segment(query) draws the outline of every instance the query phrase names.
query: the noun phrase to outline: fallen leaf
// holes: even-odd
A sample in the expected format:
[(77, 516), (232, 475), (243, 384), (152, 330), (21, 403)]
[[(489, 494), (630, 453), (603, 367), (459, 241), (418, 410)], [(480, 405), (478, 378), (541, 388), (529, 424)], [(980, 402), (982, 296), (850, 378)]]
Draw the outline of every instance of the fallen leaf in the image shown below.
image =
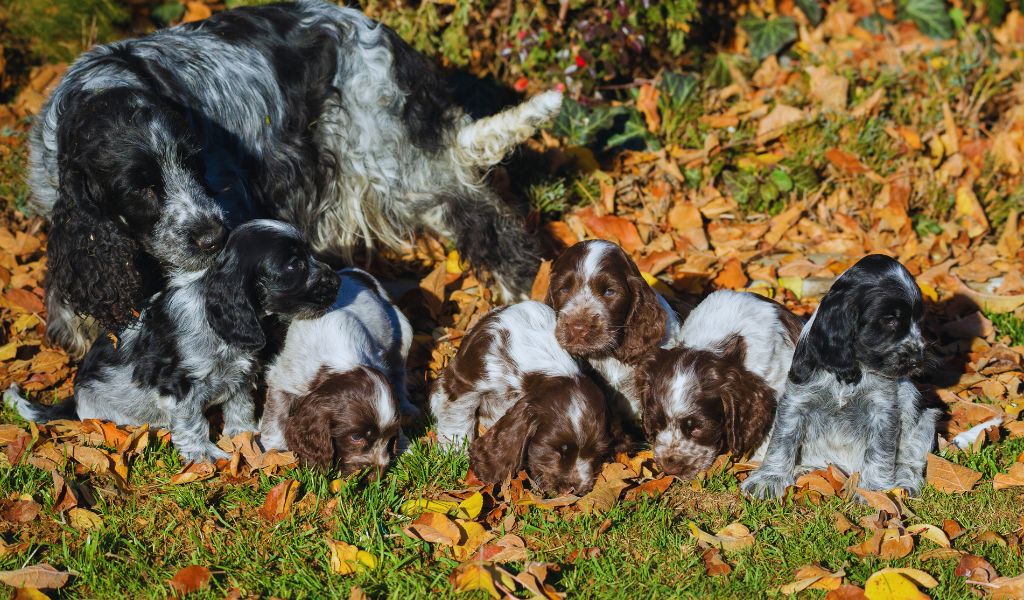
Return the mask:
[(4, 520), (13, 523), (26, 523), (35, 519), (38, 515), (41, 509), (41, 505), (35, 502), (31, 497), (26, 495), (19, 499), (12, 501), (0, 514)]
[(342, 575), (348, 575), (356, 573), (363, 573), (377, 568), (378, 564), (377, 558), (368, 552), (361, 550), (357, 547), (342, 541), (327, 539), (327, 543), (330, 551), (330, 567), (332, 572)]
[(944, 548), (949, 548), (951, 545), (950, 539), (943, 530), (933, 525), (922, 523), (909, 526), (906, 529), (909, 534), (917, 536), (918, 535), (927, 539)]
[(968, 468), (953, 463), (934, 454), (929, 454), (927, 461), (926, 482), (944, 493), (964, 493), (970, 491), (981, 478), (981, 474)]
[(870, 506), (878, 510), (894, 516), (899, 516), (900, 512), (896, 504), (888, 496), (885, 492), (869, 490), (858, 488), (857, 492), (864, 501)]
[(473, 492), (472, 494), (457, 505), (454, 517), (461, 519), (475, 519), (480, 513), (483, 507), (483, 495), (479, 492)]
[(439, 262), (431, 272), (421, 281), (419, 286), (424, 300), (424, 304), (432, 318), (436, 320), (440, 314), (444, 301), (444, 296), (445, 286), (447, 279), (447, 270), (444, 262)]
[(842, 171), (852, 174), (859, 174), (868, 172), (869, 170), (860, 160), (859, 158), (854, 155), (837, 148), (828, 149), (824, 154), (825, 158), (837, 168)]
[(213, 464), (206, 462), (201, 463), (190, 463), (183, 468), (180, 472), (171, 477), (169, 483), (173, 485), (181, 485), (211, 478), (215, 475), (216, 470)]
[(965, 554), (961, 558), (954, 572), (957, 577), (965, 577), (971, 581), (990, 582), (998, 578), (998, 574), (991, 564), (983, 558), (979, 556), (969, 554)]
[(789, 595), (795, 594), (806, 589), (815, 589), (834, 590), (841, 586), (845, 573), (842, 569), (836, 572), (831, 572), (817, 565), (810, 565), (798, 568), (795, 574), (796, 580), (781, 587), (779, 592)]
[(456, 568), (448, 578), (456, 592), (482, 591), (494, 598), (500, 598), (504, 595), (499, 593), (494, 582), (495, 573), (493, 565), (477, 564), (464, 564)]
[(530, 298), (535, 301), (541, 302), (545, 301), (550, 283), (550, 277), (552, 261), (548, 260), (543, 260), (534, 279), (531, 289)]
[(186, 11), (182, 19), (182, 23), (187, 23), (205, 19), (211, 16), (212, 14), (210, 7), (203, 2), (197, 1), (189, 1), (185, 3)]
[(65, 585), (71, 575), (78, 575), (73, 571), (59, 571), (49, 564), (43, 563), (11, 571), (0, 571), (0, 582), (13, 587), (31, 587), (41, 589), (59, 589)]
[(732, 568), (721, 558), (719, 548), (711, 547), (703, 551), (702, 555), (702, 559), (705, 565), (706, 574), (710, 576), (726, 576), (731, 572)]
[(757, 132), (757, 140), (759, 144), (764, 144), (782, 135), (789, 126), (804, 121), (806, 116), (803, 110), (780, 103), (759, 122)]
[(456, 523), (445, 514), (436, 512), (425, 512), (404, 528), (403, 532), (412, 537), (431, 543), (437, 543), (450, 546), (457, 544), (463, 538), (463, 533)]
[(737, 551), (752, 547), (754, 543), (754, 538), (747, 527), (737, 522), (726, 526), (714, 535), (705, 532), (698, 528), (695, 523), (689, 522), (690, 533), (694, 538), (711, 546), (728, 551)]
[(17, 589), (13, 597), (13, 600), (50, 600), (50, 597), (44, 593), (33, 587), (23, 587)]
[(652, 133), (656, 134), (660, 133), (660, 128), (661, 124), (658, 106), (659, 90), (653, 85), (649, 84), (645, 84), (640, 87), (638, 96), (636, 102), (636, 108), (644, 115), (648, 130)]
[(460, 530), (460, 538), (459, 542), (453, 545), (452, 550), (453, 557), (460, 562), (467, 560), (475, 554), (480, 547), (495, 536), (485, 529), (484, 526), (474, 521), (467, 521), (459, 519), (456, 523)]
[(88, 530), (101, 528), (103, 524), (101, 517), (96, 513), (86, 509), (76, 507), (69, 510), (68, 517), (70, 523), (72, 527), (78, 530)]
[(993, 480), (993, 489), (997, 490), (1004, 489), (1009, 487), (1024, 486), (1024, 463), (1020, 462), (1014, 462), (1010, 467), (1007, 473), (997, 473)]
[(272, 521), (277, 521), (286, 518), (289, 514), (299, 489), (299, 482), (294, 479), (287, 479), (276, 485), (269, 491), (265, 501), (259, 512), (260, 516), (265, 519)]
[(206, 566), (190, 565), (179, 570), (169, 582), (170, 586), (180, 595), (184, 595), (205, 589), (209, 586), (209, 582), (212, 577), (210, 570)]
[(954, 215), (961, 223), (970, 238), (976, 238), (986, 233), (989, 228), (989, 223), (981, 204), (970, 186), (965, 184), (958, 187), (955, 194)]
[(714, 280), (715, 288), (723, 288), (735, 290), (743, 289), (749, 281), (739, 260), (735, 258), (731, 258), (726, 261), (721, 270)]

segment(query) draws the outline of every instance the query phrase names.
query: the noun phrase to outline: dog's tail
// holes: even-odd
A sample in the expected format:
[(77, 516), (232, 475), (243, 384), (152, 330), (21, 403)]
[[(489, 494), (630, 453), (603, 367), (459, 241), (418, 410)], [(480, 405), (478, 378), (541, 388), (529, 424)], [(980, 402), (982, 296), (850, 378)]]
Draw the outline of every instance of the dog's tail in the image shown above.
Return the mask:
[(61, 419), (77, 419), (75, 396), (73, 396), (57, 405), (44, 405), (30, 401), (21, 396), (20, 389), (16, 384), (12, 384), (4, 394), (4, 401), (16, 409), (22, 418), (38, 423), (45, 423), (49, 421)]
[(555, 117), (559, 111), (562, 101), (562, 93), (557, 91), (549, 91), (540, 94), (516, 106), (491, 116), (482, 118), (466, 125), (458, 130), (454, 152), (456, 161), (465, 166), (486, 168), (497, 164), (517, 145), (523, 142), (535, 133), (537, 129)]

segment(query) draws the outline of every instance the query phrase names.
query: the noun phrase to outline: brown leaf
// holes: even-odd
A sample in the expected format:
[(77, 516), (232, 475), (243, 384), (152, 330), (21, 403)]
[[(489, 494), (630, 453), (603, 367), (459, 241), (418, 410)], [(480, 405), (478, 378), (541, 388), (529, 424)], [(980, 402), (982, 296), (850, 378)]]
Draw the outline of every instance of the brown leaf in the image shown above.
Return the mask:
[(991, 564), (983, 558), (979, 556), (967, 554), (962, 556), (954, 572), (957, 577), (965, 577), (972, 581), (991, 582), (997, 578), (998, 574)]
[(512, 534), (507, 534), (494, 542), (485, 544), (482, 548), (481, 559), (488, 562), (519, 562), (527, 560), (527, 553), (524, 540), (519, 536)]
[(735, 258), (731, 258), (726, 261), (721, 270), (714, 280), (714, 283), (717, 288), (723, 288), (735, 290), (743, 289), (749, 281), (739, 260)]
[(299, 482), (294, 479), (286, 479), (272, 488), (269, 492), (263, 505), (259, 512), (260, 516), (265, 519), (272, 521), (278, 521), (288, 517), (300, 486)]
[(731, 572), (731, 568), (721, 557), (719, 548), (711, 547), (703, 551), (702, 558), (704, 562), (706, 574), (710, 576), (726, 576)]
[(866, 503), (877, 510), (882, 511), (890, 515), (896, 516), (900, 515), (899, 509), (893, 500), (889, 498), (885, 492), (869, 490), (858, 488), (857, 492)]
[(446, 263), (442, 261), (438, 263), (430, 273), (421, 281), (419, 286), (423, 296), (425, 306), (432, 318), (436, 320), (440, 314), (444, 301), (445, 284), (447, 279), (447, 272)]
[(187, 23), (205, 19), (211, 16), (212, 12), (209, 6), (203, 2), (197, 1), (185, 1), (186, 11), (182, 19), (182, 23)]
[(962, 527), (957, 521), (950, 519), (945, 519), (943, 522), (942, 528), (950, 540), (956, 539), (968, 531)]
[(69, 522), (74, 529), (81, 530), (88, 530), (101, 528), (103, 524), (101, 517), (96, 513), (90, 510), (76, 507), (69, 510), (68, 515)]
[(939, 490), (946, 493), (964, 493), (971, 490), (981, 478), (981, 474), (966, 467), (960, 466), (933, 454), (929, 454), (927, 463), (926, 478), (927, 483)]
[(584, 224), (594, 237), (611, 241), (619, 244), (628, 253), (633, 253), (643, 248), (644, 244), (640, 237), (635, 224), (631, 221), (619, 216), (612, 215), (598, 216), (591, 210), (583, 210), (579, 214)]
[(708, 534), (697, 527), (695, 523), (690, 522), (689, 527), (692, 536), (704, 544), (727, 551), (734, 551), (743, 550), (752, 547), (755, 541), (748, 528), (742, 524), (737, 522), (732, 523), (723, 528), (714, 535)]
[(865, 594), (863, 589), (854, 585), (844, 584), (828, 592), (825, 597), (825, 600), (868, 600), (868, 598)]
[(41, 589), (58, 589), (66, 585), (69, 576), (78, 574), (72, 571), (65, 572), (59, 571), (49, 564), (43, 563), (11, 571), (0, 571), (0, 582), (13, 587), (31, 587)]
[(643, 496), (657, 497), (664, 493), (672, 484), (676, 478), (670, 476), (662, 476), (649, 480), (634, 488), (628, 490), (625, 496), (625, 500), (634, 500)]
[(404, 528), (403, 532), (412, 537), (431, 543), (436, 543), (451, 546), (458, 544), (463, 537), (463, 532), (454, 521), (445, 514), (434, 512), (424, 512), (415, 520)]
[(201, 463), (189, 463), (178, 473), (171, 477), (169, 483), (173, 485), (180, 485), (208, 479), (214, 476), (216, 472), (214, 465), (207, 462)]
[(708, 240), (704, 229), (703, 218), (698, 208), (692, 202), (676, 202), (668, 214), (668, 222), (679, 236), (688, 242), (697, 250), (706, 251), (709, 247)]
[(651, 133), (658, 134), (660, 131), (660, 117), (658, 109), (658, 100), (659, 94), (658, 89), (653, 85), (649, 84), (645, 84), (640, 87), (638, 96), (636, 102), (636, 107), (644, 116), (648, 129)]
[(40, 314), (44, 312), (44, 308), (42, 300), (39, 296), (27, 290), (17, 288), (8, 290), (4, 295), (4, 298), (13, 305), (29, 313)]
[(500, 598), (504, 595), (497, 591), (495, 581), (501, 579), (501, 575), (496, 566), (489, 564), (467, 563), (458, 566), (448, 578), (455, 592), (478, 591), (483, 591), (493, 598)]
[(955, 195), (954, 214), (964, 228), (970, 238), (976, 238), (986, 233), (989, 228), (989, 223), (981, 204), (969, 185), (964, 184), (958, 187)]
[(819, 100), (824, 108), (837, 111), (843, 111), (846, 107), (849, 82), (847, 78), (830, 73), (827, 67), (810, 67), (806, 69), (810, 80), (810, 94)]
[(1010, 487), (1024, 486), (1024, 463), (1018, 462), (1014, 462), (1010, 467), (1006, 474), (1001, 473), (997, 473), (993, 480), (993, 489), (998, 490)]
[(38, 515), (42, 507), (28, 496), (24, 496), (20, 499), (16, 500), (4, 509), (0, 515), (6, 521), (13, 523), (26, 523), (35, 519)]
[(991, 600), (1018, 600), (1024, 597), (1024, 575), (1013, 577), (1000, 577), (993, 581), (987, 588), (992, 590)]
[(757, 142), (763, 144), (776, 138), (782, 135), (789, 126), (804, 120), (806, 116), (803, 110), (790, 106), (782, 104), (777, 104), (774, 109), (763, 118), (762, 118), (758, 125), (757, 136)]
[(794, 581), (781, 587), (780, 592), (787, 595), (791, 595), (807, 589), (819, 589), (832, 590), (838, 588), (842, 583), (845, 573), (842, 569), (834, 573), (816, 565), (809, 565), (797, 569)]
[(64, 478), (55, 471), (51, 471), (54, 487), (54, 505), (53, 510), (59, 513), (66, 511), (77, 506), (78, 504), (77, 498), (74, 492), (66, 482)]
[(179, 570), (169, 582), (170, 586), (179, 594), (184, 595), (208, 588), (212, 574), (206, 566), (190, 565)]
[(545, 302), (550, 282), (550, 277), (552, 261), (548, 260), (543, 260), (534, 279), (531, 289), (530, 299), (540, 302)]
[(837, 148), (828, 149), (824, 154), (825, 158), (838, 169), (847, 173), (854, 174), (866, 173), (870, 170), (854, 155)]

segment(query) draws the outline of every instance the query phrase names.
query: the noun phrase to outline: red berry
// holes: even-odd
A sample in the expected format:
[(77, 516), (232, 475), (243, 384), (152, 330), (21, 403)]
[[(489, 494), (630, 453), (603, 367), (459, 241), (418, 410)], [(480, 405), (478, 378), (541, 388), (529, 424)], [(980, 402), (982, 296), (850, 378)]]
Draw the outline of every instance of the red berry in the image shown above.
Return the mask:
[(586, 67), (587, 63), (585, 59), (581, 56), (577, 55), (575, 58), (575, 63), (577, 67), (582, 69), (582, 68)]
[(527, 34), (526, 30), (521, 30), (517, 33), (517, 37), (519, 41), (523, 41), (527, 35)]
[(526, 77), (520, 77), (514, 84), (514, 89), (519, 92), (523, 92), (528, 86), (529, 82)]

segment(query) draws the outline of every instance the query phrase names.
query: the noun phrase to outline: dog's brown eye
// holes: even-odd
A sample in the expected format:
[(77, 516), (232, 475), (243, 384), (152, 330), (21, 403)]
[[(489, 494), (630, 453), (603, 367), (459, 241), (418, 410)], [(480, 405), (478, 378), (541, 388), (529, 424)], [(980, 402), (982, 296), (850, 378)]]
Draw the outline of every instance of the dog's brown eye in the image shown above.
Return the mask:
[(882, 320), (884, 326), (890, 329), (896, 329), (899, 324), (899, 320), (894, 317), (887, 317)]
[(566, 455), (569, 451), (569, 445), (567, 444), (562, 444), (560, 447), (560, 452), (562, 455)]
[(366, 439), (362, 433), (354, 433), (349, 436), (350, 441), (356, 444), (364, 444)]

